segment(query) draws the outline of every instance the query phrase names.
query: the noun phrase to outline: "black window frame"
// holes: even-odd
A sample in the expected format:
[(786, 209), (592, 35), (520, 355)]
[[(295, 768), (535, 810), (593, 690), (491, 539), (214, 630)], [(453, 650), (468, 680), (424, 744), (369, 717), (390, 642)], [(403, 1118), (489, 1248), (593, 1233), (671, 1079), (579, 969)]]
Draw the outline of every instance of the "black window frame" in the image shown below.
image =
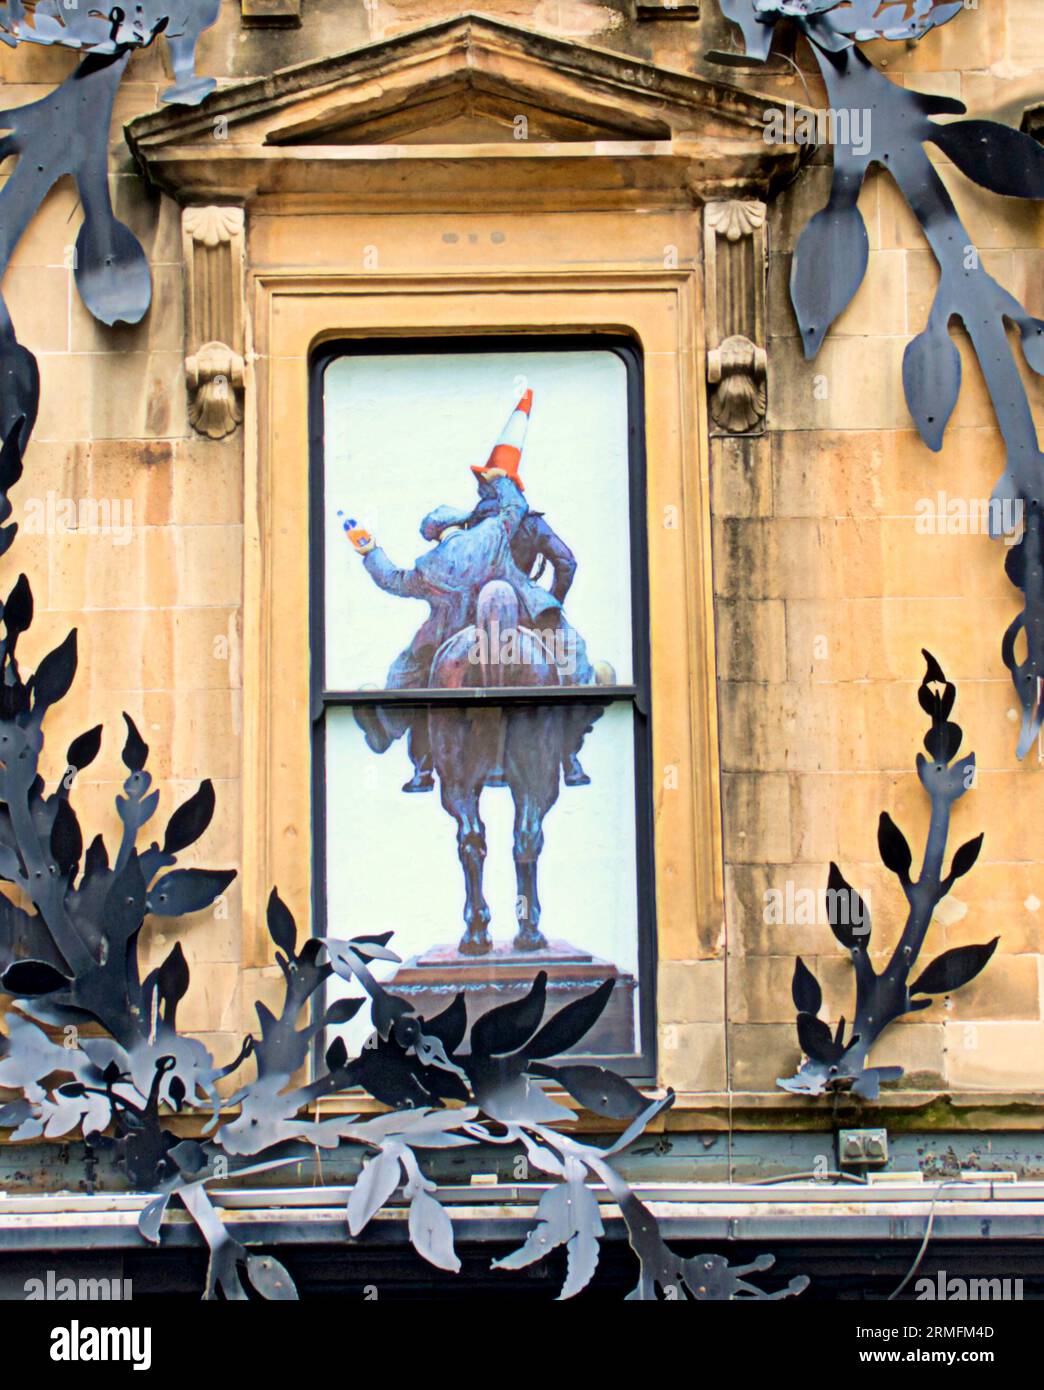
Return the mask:
[[(545, 332), (440, 334), (342, 337), (320, 344), (309, 355), (309, 603), (312, 824), (312, 934), (327, 935), (325, 712), (327, 708), (364, 704), (546, 704), (549, 698), (591, 700), (591, 687), (559, 687), (552, 696), (548, 689), (514, 687), (479, 691), (329, 691), (325, 684), (325, 623), (326, 555), (324, 518), (325, 488), (325, 372), (334, 361), (347, 356), (556, 351), (610, 351), (622, 361), (626, 374), (628, 434), (628, 496), (631, 548), (632, 684), (612, 687), (605, 704), (629, 703), (633, 713), (638, 974), (637, 1051), (627, 1055), (583, 1055), (583, 1062), (607, 1064), (636, 1082), (655, 1083), (657, 1054), (656, 1023), (657, 931), (655, 876), (646, 468), (643, 354), (639, 342), (618, 332), (558, 333), (551, 329)], [(317, 1036), (315, 1063), (318, 1069), (326, 1044), (322, 1032)], [(314, 1005), (325, 1009), (325, 989)], [(352, 923), (352, 931), (366, 930), (365, 923)]]

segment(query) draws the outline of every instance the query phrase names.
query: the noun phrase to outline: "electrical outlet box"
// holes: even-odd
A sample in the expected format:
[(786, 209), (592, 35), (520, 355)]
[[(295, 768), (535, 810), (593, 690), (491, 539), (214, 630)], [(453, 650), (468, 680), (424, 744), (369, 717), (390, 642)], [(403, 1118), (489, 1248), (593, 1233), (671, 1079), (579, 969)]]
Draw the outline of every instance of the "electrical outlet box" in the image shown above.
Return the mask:
[(887, 1130), (881, 1128), (876, 1129), (851, 1129), (838, 1131), (838, 1154), (841, 1167), (881, 1167), (887, 1164), (889, 1155)]

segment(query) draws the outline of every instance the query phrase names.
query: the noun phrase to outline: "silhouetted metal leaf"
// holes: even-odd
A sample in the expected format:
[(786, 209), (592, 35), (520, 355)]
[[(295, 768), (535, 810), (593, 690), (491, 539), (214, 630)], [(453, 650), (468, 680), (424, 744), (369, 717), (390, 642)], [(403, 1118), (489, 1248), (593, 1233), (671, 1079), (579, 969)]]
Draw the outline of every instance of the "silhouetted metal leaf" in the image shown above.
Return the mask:
[(155, 915), (166, 916), (178, 916), (200, 910), (210, 905), (234, 879), (236, 870), (221, 871), (191, 868), (173, 870), (161, 876), (148, 893), (147, 910)]
[(333, 1072), (337, 1071), (344, 1067), (348, 1060), (348, 1052), (343, 1037), (336, 1037), (330, 1044), (326, 1051), (324, 1058), (328, 1071)]
[(293, 958), (296, 952), (297, 929), (293, 916), (273, 887), (268, 901), (266, 917), (269, 933), (273, 941), (288, 957)]
[(993, 954), (999, 941), (999, 936), (986, 945), (967, 945), (948, 950), (931, 962), (910, 988), (910, 993), (937, 994), (952, 992), (970, 981), (984, 968)]
[(24, 574), (20, 574), (4, 605), (4, 621), (9, 634), (16, 635), (27, 630), (31, 625), (33, 617), (33, 598), (28, 579)]
[(386, 932), (377, 937), (354, 937), (347, 943), (358, 957), (363, 961), (377, 959), (399, 963), (400, 957), (385, 944), (392, 936), (393, 932)]
[(885, 866), (898, 876), (901, 882), (905, 884), (910, 881), (910, 869), (912, 862), (911, 850), (902, 832), (895, 824), (887, 812), (881, 812), (878, 828), (878, 843), (881, 859)]
[(567, 1240), (575, 1228), (568, 1202), (569, 1189), (567, 1185), (549, 1187), (541, 1196), (535, 1214), (537, 1223), (529, 1232), (522, 1246), (501, 1259), (492, 1262), (492, 1268), (515, 1270), (527, 1267), (544, 1258), (548, 1253)]
[(868, 262), (869, 244), (864, 221), (853, 200), (846, 205), (829, 205), (811, 217), (800, 235), (793, 255), (790, 290), (803, 341), (806, 359), (815, 356), (831, 326), (848, 305), (862, 284)]
[(144, 766), (148, 756), (148, 746), (142, 739), (133, 720), (125, 711), (123, 717), (127, 726), (127, 736), (122, 753), (122, 760), (127, 768), (133, 772), (141, 771)]
[(590, 1229), (580, 1229), (567, 1243), (567, 1272), (566, 1279), (558, 1296), (559, 1300), (565, 1300), (572, 1297), (586, 1287), (596, 1271), (599, 1254), (599, 1241)]
[(510, 1053), (522, 1048), (531, 1037), (539, 1025), (545, 1009), (547, 973), (541, 969), (536, 976), (528, 993), (522, 998), (489, 1010), (473, 1023), (471, 1031), (471, 1050), (474, 1055), (486, 1056)]
[(197, 841), (210, 823), (215, 809), (215, 795), (213, 785), (209, 779), (205, 779), (196, 792), (181, 806), (174, 811), (166, 827), (163, 848), (165, 854), (176, 854)]
[(624, 1078), (604, 1067), (593, 1065), (552, 1066), (538, 1063), (530, 1068), (534, 1074), (549, 1078), (557, 1083), (582, 1105), (596, 1114), (606, 1117), (631, 1120), (648, 1106), (648, 1099)]
[(792, 998), (797, 1010), (814, 1016), (818, 1015), (822, 1002), (822, 990), (816, 978), (799, 956), (795, 962), (795, 967), (792, 983)]
[(352, 1236), (359, 1235), (377, 1211), (389, 1200), (402, 1180), (400, 1161), (395, 1152), (390, 1150), (381, 1150), (376, 1156), (364, 1162), (360, 1174), (349, 1196), (347, 1207), (349, 1230)]
[(151, 300), (151, 280), (147, 258), (140, 243), (131, 231), (108, 212), (108, 216), (86, 217), (76, 238), (74, 272), (78, 293), (87, 310), (101, 322), (110, 325), (120, 322), (131, 324), (138, 323), (147, 311)]
[(578, 1043), (591, 1029), (603, 1012), (615, 985), (615, 981), (610, 978), (589, 993), (574, 1000), (560, 1009), (539, 1031), (525, 1049), (527, 1056), (533, 1058), (546, 1058), (560, 1055)]
[(327, 1009), (324, 1020), (324, 1026), (340, 1025), (346, 1023), (352, 1019), (366, 1001), (362, 999), (352, 999), (345, 998), (336, 1001)]
[(207, 1167), (207, 1153), (203, 1145), (194, 1140), (184, 1140), (172, 1146), (168, 1153), (181, 1171), (187, 1177), (195, 1177)]
[(256, 1292), (266, 1299), (272, 1301), (295, 1301), (299, 1298), (296, 1287), (289, 1273), (283, 1265), (271, 1255), (256, 1255), (248, 1252), (246, 1258), (247, 1277)]
[(141, 1235), (150, 1243), (158, 1244), (160, 1239), (160, 1230), (164, 1213), (170, 1200), (169, 1192), (154, 1199), (140, 1213), (138, 1221), (138, 1228)]
[(962, 845), (954, 854), (951, 866), (950, 874), (955, 879), (967, 874), (976, 862), (980, 852), (984, 838), (984, 833), (980, 833), (978, 836)]
[(933, 452), (941, 449), (945, 430), (959, 397), (962, 375), (961, 358), (943, 320), (932, 318), (924, 330), (907, 344), (902, 365), (902, 378), (907, 404), (922, 440)]
[(88, 847), (85, 860), (83, 877), (85, 882), (109, 867), (108, 853), (102, 836), (99, 832), (94, 838)]
[(453, 1231), (451, 1220), (441, 1204), (422, 1188), (415, 1192), (409, 1209), (408, 1228), (411, 1241), (418, 1253), (434, 1266), (456, 1273), (460, 1268), (460, 1262), (454, 1250)]
[(358, 935), (350, 938), (350, 943), (357, 952), (361, 954), (361, 947), (370, 946), (385, 947), (392, 938), (395, 932), (389, 930), (383, 933)]
[(76, 814), (69, 802), (63, 799), (58, 801), (50, 837), (50, 848), (52, 857), (60, 873), (64, 878), (79, 862), (83, 849), (82, 835)]
[(993, 121), (972, 119), (931, 126), (928, 137), (944, 152), (961, 172), (981, 186), (1004, 196), (1044, 199), (1044, 148), (1030, 135)]
[[(870, 933), (870, 916), (865, 901), (849, 884), (835, 863), (831, 862), (829, 866), (826, 901), (827, 919), (834, 937), (848, 949), (866, 941)], [(809, 1012), (819, 1012), (817, 1008)]]
[(458, 992), (452, 1003), (444, 1010), (433, 1018), (424, 1020), (423, 1027), (425, 1033), (441, 1040), (447, 1052), (452, 1055), (463, 1041), (467, 1026), (467, 1011), (463, 992)]
[(160, 995), (166, 1006), (167, 1012), (165, 1016), (168, 1023), (172, 1021), (171, 1013), (187, 992), (190, 984), (190, 973), (181, 944), (177, 942), (174, 946), (157, 971), (157, 983)]
[(535, 1264), (556, 1248), (566, 1244), (568, 1254), (567, 1277), (559, 1298), (565, 1299), (580, 1291), (590, 1280), (597, 1264), (598, 1248), (597, 1241), (603, 1230), (597, 1199), (583, 1181), (583, 1169), (574, 1158), (566, 1158), (565, 1170), (569, 1178), (565, 1183), (549, 1188), (541, 1197), (536, 1210), (537, 1224), (529, 1231), (523, 1245), (503, 1258), (493, 1262), (493, 1268), (516, 1270)]
[(70, 687), (77, 668), (77, 632), (74, 628), (59, 646), (45, 656), (38, 666), (33, 679), (34, 711), (42, 712), (63, 698)]
[(14, 1128), (20, 1125), (33, 1114), (33, 1108), (29, 1101), (24, 1098), (19, 1098), (0, 1107), (0, 1128)]
[(101, 745), (103, 726), (99, 724), (75, 738), (69, 745), (66, 756), (68, 765), (78, 770), (82, 770), (91, 764), (97, 756)]
[(807, 1013), (799, 1013), (797, 1021), (797, 1029), (800, 1046), (806, 1055), (814, 1061), (832, 1063), (837, 1060), (838, 1050), (829, 1026), (821, 1020)]

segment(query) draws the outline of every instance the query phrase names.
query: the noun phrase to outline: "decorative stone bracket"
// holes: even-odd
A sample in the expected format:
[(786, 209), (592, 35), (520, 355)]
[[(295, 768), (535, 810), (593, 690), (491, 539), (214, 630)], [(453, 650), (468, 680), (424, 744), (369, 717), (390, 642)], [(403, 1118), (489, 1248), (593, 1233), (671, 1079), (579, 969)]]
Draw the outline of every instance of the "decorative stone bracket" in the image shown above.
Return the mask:
[(195, 430), (215, 440), (230, 434), (242, 420), (241, 395), (244, 383), (243, 295), (244, 291), (244, 211), (237, 207), (186, 207), (182, 217), (182, 238), (186, 275), (187, 311), (187, 352), (185, 367), (189, 398), (189, 419)]
[(710, 389), (710, 411), (713, 433), (729, 435), (759, 432), (764, 428), (767, 405), (767, 352), (761, 344), (765, 341), (765, 304), (767, 265), (766, 208), (763, 202), (731, 200), (707, 203), (704, 209), (705, 295), (707, 355), (707, 376)]

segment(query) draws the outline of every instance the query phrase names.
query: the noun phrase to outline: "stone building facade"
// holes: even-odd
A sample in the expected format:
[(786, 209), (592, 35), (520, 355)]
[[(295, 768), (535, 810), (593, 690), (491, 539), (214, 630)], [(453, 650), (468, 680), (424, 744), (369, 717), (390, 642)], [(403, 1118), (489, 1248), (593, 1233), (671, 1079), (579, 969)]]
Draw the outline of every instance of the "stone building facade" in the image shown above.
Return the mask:
[[(873, 1060), (904, 1065), (906, 1078), (879, 1102), (884, 1124), (1007, 1130), (1039, 1125), (1044, 1078), (1044, 893), (1038, 827), (1040, 748), (1016, 761), (1017, 712), (998, 642), (1018, 606), (993, 539), (960, 523), (923, 527), (925, 508), (988, 498), (1003, 452), (988, 396), (958, 327), (965, 382), (941, 455), (920, 443), (901, 393), (902, 354), (925, 319), (938, 273), (919, 226), (884, 170), (872, 169), (859, 202), (871, 239), (867, 280), (813, 362), (805, 361), (786, 287), (796, 234), (828, 195), (830, 151), (763, 138), (772, 109), (824, 99), (806, 53), (725, 68), (706, 55), (735, 47), (735, 32), (711, 2), (677, 6), (572, 0), (487, 4), (479, 17), (431, 0), (223, 0), (219, 22), (202, 36), (198, 70), (218, 77), (218, 91), (199, 108), (159, 108), (169, 63), (160, 43), (135, 53), (120, 92), (109, 147), (115, 209), (147, 247), (155, 297), (142, 324), (104, 329), (85, 313), (70, 283), (78, 195), (66, 179), (49, 196), (17, 248), (2, 286), (15, 323), (42, 366), (41, 408), (15, 509), (23, 531), (0, 588), (24, 569), (33, 581), (41, 652), (77, 625), (82, 643), (78, 694), (48, 731), (48, 772), (59, 775), (65, 742), (87, 722), (136, 718), (169, 805), (207, 776), (217, 787), (217, 818), (194, 855), (240, 870), (220, 905), (178, 926), (194, 982), (180, 1021), (227, 1057), (279, 981), (261, 919), (272, 883), (306, 924), (313, 896), (309, 671), (309, 353), (343, 336), (615, 332), (635, 337), (644, 352), (656, 906), (656, 1084), (677, 1090), (672, 1130), (804, 1129), (819, 1104), (776, 1089), (800, 1059), (789, 983), (797, 954), (824, 980), (830, 1019), (850, 1009), (851, 967), (825, 924), (768, 920), (769, 894), (823, 889), (831, 859), (874, 901), (876, 943), (892, 943), (902, 922), (902, 896), (878, 860), (874, 827), (886, 809), (919, 846), (929, 815), (912, 763), (925, 727), (915, 696), (927, 646), (958, 686), (957, 716), (979, 758), (976, 788), (956, 810), (952, 844), (986, 831), (980, 862), (940, 909), (931, 931), (936, 949), (1001, 937), (996, 957), (977, 980), (889, 1031)], [(1044, 38), (1035, 0), (984, 0), (916, 44), (869, 42), (865, 52), (899, 84), (965, 101), (971, 115), (1031, 128), (1044, 81)], [(934, 148), (932, 157), (990, 271), (1031, 309), (1041, 301), (1042, 205), (982, 192)], [(70, 51), (26, 45), (0, 52), (5, 107), (46, 95), (76, 64)], [(123, 777), (115, 737), (79, 784), (84, 820), (115, 831), (113, 795)], [(738, 335), (750, 344), (737, 398), (721, 392), (721, 343)], [(68, 526), (62, 502), (110, 507)], [(158, 960), (171, 938), (159, 922), (149, 943)], [(1025, 374), (1033, 407), (1044, 407), (1040, 379)]]

